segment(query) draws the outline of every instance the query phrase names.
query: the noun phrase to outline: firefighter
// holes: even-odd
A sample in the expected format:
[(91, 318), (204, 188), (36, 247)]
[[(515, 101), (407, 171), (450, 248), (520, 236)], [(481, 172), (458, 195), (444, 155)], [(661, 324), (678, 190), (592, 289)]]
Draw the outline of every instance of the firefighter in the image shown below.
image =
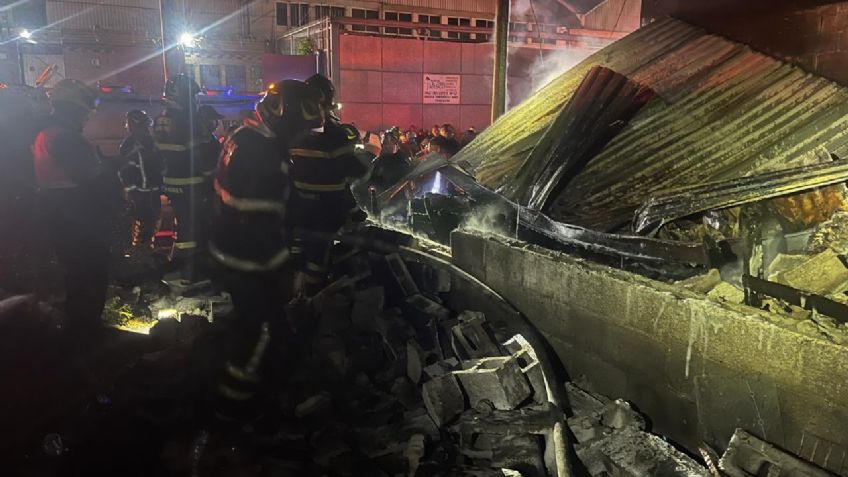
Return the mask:
[(213, 142), (220, 142), (216, 132), (218, 128), (218, 122), (224, 118), (212, 105), (202, 105), (197, 109), (197, 114), (201, 129), (201, 137), (207, 138), (211, 138)]
[(131, 203), (133, 221), (131, 235), (133, 250), (149, 251), (153, 245), (153, 240), (161, 209), (161, 201), (160, 196), (163, 184), (161, 160), (156, 150), (150, 131), (153, 122), (146, 112), (138, 109), (127, 112), (125, 127), (129, 134), (120, 145), (119, 154), (127, 162), (121, 169), (119, 174), (122, 181), (127, 199)]
[(50, 92), (52, 112), (46, 124), (37, 134), (32, 147), (34, 168), (39, 206), (46, 221), (54, 252), (65, 273), (65, 310), (68, 322), (67, 330), (78, 339), (95, 336), (101, 328), (100, 316), (106, 299), (108, 272), (110, 230), (115, 209), (120, 200), (120, 188), (116, 170), (99, 158), (94, 146), (82, 136), (82, 130), (88, 116), (96, 107), (97, 93), (79, 80), (63, 79)]
[(181, 286), (195, 283), (202, 280), (208, 224), (208, 207), (212, 192), (212, 179), (219, 150), (217, 143), (213, 143), (209, 134), (204, 134), (198, 118), (196, 107), (196, 96), (201, 88), (188, 76), (179, 74), (168, 80), (165, 88), (164, 97), (167, 107), (154, 123), (154, 134), (157, 149), (164, 162), (164, 191), (172, 205), (176, 219), (176, 239), (173, 258), (181, 268), (180, 272)]
[(215, 278), (231, 295), (236, 315), (226, 335), (230, 341), (215, 390), (216, 402), (214, 408), (221, 421), (244, 420), (255, 405), (256, 394), (262, 387), (262, 376), (268, 365), (267, 354), (282, 348), (290, 335), (284, 317), (284, 305), (288, 303), (291, 287), (289, 204), (290, 176), (289, 141), (321, 123), (317, 93), (301, 81), (285, 80), (271, 85), (257, 105), (255, 116), (249, 119), (225, 143), (219, 163), (214, 186), (216, 191), (209, 249), (216, 269)]
[(366, 150), (362, 144), (358, 130), (351, 125), (341, 124), (336, 114), (335, 90), (332, 84), (326, 77), (316, 74), (305, 81), (320, 93), (322, 115), (320, 119), (321, 125), (294, 139), (289, 150), (292, 160), (293, 193), (292, 198), (293, 223), (295, 227), (296, 252), (300, 278), (299, 292), (305, 295), (311, 295), (320, 290), (327, 278), (333, 237), (355, 212), (361, 214), (350, 188), (352, 182), (363, 180), (368, 175), (375, 152)]

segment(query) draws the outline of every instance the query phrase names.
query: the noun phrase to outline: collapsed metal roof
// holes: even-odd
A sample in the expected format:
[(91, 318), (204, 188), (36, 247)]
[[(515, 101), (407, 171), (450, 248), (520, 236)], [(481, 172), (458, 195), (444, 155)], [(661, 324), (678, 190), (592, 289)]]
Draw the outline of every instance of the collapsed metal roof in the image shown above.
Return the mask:
[(653, 90), (657, 95), (634, 115), (624, 128), (584, 167), (556, 197), (552, 197), (546, 212), (557, 220), (603, 230), (615, 230), (630, 223), (636, 209), (653, 197), (675, 188), (731, 179), (755, 172), (784, 169), (816, 162), (815, 158), (822, 148), (843, 157), (848, 151), (848, 89), (676, 19), (665, 19), (644, 27), (589, 57), (502, 117), (454, 158), (471, 162), (477, 180), (494, 190), (513, 183), (537, 144), (546, 146), (558, 134), (549, 127), (572, 97), (591, 68), (601, 65)]

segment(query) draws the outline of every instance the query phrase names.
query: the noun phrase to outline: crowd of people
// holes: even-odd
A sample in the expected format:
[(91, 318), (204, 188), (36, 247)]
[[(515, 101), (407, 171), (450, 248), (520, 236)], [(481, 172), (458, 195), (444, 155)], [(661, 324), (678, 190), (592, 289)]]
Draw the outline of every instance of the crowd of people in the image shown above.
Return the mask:
[[(364, 134), (338, 119), (333, 84), (320, 74), (305, 81), (285, 80), (271, 84), (252, 113), (243, 117), (240, 125), (219, 138), (215, 134), (222, 116), (210, 106), (197, 104), (198, 85), (189, 78), (180, 74), (168, 80), (164, 93), (165, 110), (155, 118), (138, 109), (126, 112), (126, 136), (116, 157), (106, 156), (83, 135), (84, 124), (97, 107), (97, 93), (83, 82), (64, 79), (50, 91), (51, 114), (45, 120), (22, 119), (24, 106), (13, 104), (22, 111), (16, 121), (0, 123), (7, 146), (7, 170), (0, 219), (4, 226), (36, 220), (52, 253), (36, 256), (34, 261), (45, 261), (54, 255), (64, 274), (64, 309), (69, 339), (83, 342), (97, 335), (107, 294), (111, 229), (121, 202), (129, 203), (132, 218), (130, 254), (151, 254), (164, 197), (174, 213), (175, 238), (169, 264), (183, 288), (208, 283), (231, 294), (236, 318), (228, 323), (231, 340), (220, 369), (212, 414), (223, 420), (240, 420), (260, 387), (265, 357), (293, 337), (284, 318), (286, 305), (293, 299), (310, 297), (327, 285), (332, 243), (341, 229), (366, 219), (353, 192), (358, 187), (389, 187), (430, 156), (452, 157), (477, 134), (472, 127), (459, 138), (451, 124), (435, 125), (428, 131), (414, 127)], [(0, 287), (10, 285), (8, 270), (34, 265), (17, 263), (6, 256), (0, 262), (6, 269)], [(8, 234), (5, 250), (17, 250), (27, 241), (23, 234)], [(35, 292), (20, 282), (9, 291), (20, 293)]]
[(426, 152), (438, 152), (449, 158), (456, 154), (463, 147), (476, 137), (477, 133), (475, 128), (471, 127), (458, 137), (456, 130), (451, 124), (446, 123), (441, 125), (433, 125), (430, 130), (420, 129), (413, 125), (404, 131), (395, 125), (381, 134), (381, 140), (391, 145), (396, 145), (401, 152), (411, 159), (422, 157)]

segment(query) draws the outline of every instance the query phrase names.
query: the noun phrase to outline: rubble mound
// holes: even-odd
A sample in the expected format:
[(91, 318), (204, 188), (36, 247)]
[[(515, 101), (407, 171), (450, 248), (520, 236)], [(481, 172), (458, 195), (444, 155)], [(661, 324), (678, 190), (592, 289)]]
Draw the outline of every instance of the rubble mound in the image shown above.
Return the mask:
[(809, 240), (807, 250), (810, 253), (821, 253), (830, 248), (838, 254), (844, 254), (848, 253), (848, 211), (836, 211), (829, 220), (823, 222), (818, 225)]

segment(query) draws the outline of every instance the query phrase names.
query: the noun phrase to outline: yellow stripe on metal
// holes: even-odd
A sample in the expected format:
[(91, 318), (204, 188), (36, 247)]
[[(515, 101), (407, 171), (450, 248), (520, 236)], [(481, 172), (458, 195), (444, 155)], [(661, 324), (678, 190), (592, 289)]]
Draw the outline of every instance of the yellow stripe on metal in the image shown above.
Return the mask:
[(198, 244), (196, 241), (191, 241), (187, 242), (175, 242), (174, 247), (181, 250), (187, 249), (190, 249), (197, 248)]
[(295, 181), (294, 186), (298, 189), (314, 192), (329, 192), (342, 191), (347, 189), (347, 183), (327, 184), (314, 184)]

